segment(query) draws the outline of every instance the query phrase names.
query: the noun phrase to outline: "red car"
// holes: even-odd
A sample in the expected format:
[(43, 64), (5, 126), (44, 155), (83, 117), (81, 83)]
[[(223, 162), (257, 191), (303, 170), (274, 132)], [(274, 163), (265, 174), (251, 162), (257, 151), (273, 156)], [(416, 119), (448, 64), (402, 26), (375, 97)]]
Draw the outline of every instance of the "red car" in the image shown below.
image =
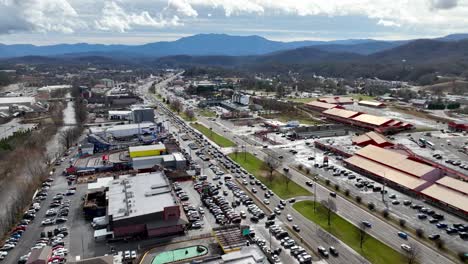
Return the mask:
[(49, 258), (48, 262), (51, 262), (55, 260), (62, 261), (64, 260), (64, 258), (59, 256), (54, 256), (50, 258)]
[(26, 227), (24, 226), (18, 226), (14, 228), (12, 232), (15, 232), (20, 230), (25, 231), (26, 229)]

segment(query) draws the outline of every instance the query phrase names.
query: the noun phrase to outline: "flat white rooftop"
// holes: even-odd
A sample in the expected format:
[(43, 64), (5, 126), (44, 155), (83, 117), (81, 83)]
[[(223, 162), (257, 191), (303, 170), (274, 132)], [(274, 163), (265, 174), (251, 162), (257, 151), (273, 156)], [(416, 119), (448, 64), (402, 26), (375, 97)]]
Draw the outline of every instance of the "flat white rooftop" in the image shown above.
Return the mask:
[(109, 185), (109, 191), (107, 192), (108, 204), (108, 215), (113, 217), (113, 221), (144, 215), (155, 213), (163, 211), (165, 207), (178, 205), (174, 196), (173, 196), (169, 182), (165, 175), (161, 172), (156, 172), (154, 173), (142, 173), (135, 176), (125, 175), (116, 180), (112, 181)]

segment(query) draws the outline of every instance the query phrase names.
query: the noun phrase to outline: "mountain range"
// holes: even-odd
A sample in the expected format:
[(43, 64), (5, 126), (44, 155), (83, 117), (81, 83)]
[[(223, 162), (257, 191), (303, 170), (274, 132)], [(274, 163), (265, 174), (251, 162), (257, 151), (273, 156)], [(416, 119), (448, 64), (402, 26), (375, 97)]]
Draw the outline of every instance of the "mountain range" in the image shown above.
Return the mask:
[[(234, 36), (222, 34), (199, 34), (172, 41), (167, 41), (150, 43), (141, 45), (111, 45), (80, 43), (74, 44), (61, 44), (45, 46), (38, 46), (27, 44), (16, 44), (10, 45), (0, 44), (0, 58), (10, 58), (28, 56), (49, 56), (68, 57), (99, 56), (118, 58), (152, 57), (156, 58), (168, 56), (179, 55), (201, 56), (210, 55), (245, 56), (254, 55), (263, 55), (285, 50), (289, 50), (307, 47), (314, 47), (319, 50), (330, 52), (347, 53), (354, 53), (364, 55), (371, 54), (391, 49), (411, 42), (411, 40), (391, 41), (382, 41), (370, 39), (357, 39), (326, 41), (298, 41), (288, 42), (274, 41), (258, 36)], [(439, 38), (433, 39), (445, 42), (450, 42), (464, 39), (468, 39), (468, 34), (454, 34)]]

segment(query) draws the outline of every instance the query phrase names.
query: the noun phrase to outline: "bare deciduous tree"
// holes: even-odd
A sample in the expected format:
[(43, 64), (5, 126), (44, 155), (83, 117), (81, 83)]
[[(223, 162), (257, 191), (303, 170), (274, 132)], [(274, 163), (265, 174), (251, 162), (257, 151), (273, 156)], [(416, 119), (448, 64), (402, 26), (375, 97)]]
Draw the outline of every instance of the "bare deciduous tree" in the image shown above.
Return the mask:
[(332, 225), (331, 224), (331, 220), (332, 214), (336, 212), (337, 208), (336, 207), (335, 201), (330, 198), (326, 199), (328, 200), (323, 200), (320, 202), (323, 207), (325, 207), (327, 215), (327, 218), (328, 226)]
[(60, 142), (63, 146), (65, 149), (69, 149), (73, 144), (75, 140), (79, 137), (80, 133), (80, 130), (77, 128), (71, 128), (61, 131), (59, 134), (60, 138)]
[(292, 180), (292, 174), (288, 171), (285, 172), (285, 178), (286, 188), (288, 191), (289, 187), (289, 184)]
[(269, 155), (266, 159), (264, 163), (264, 168), (267, 172), (268, 170), (268, 180), (271, 182), (273, 179), (273, 174), (276, 169), (280, 166), (280, 162), (273, 157)]
[(179, 114), (180, 114), (180, 113), (183, 109), (183, 105), (181, 101), (180, 100), (176, 98), (176, 99), (171, 100), (170, 103), (174, 110)]
[(418, 263), (420, 257), (421, 251), (418, 245), (414, 243), (409, 243), (409, 250), (405, 250), (405, 255), (408, 262), (408, 264), (411, 264)]
[(236, 160), (237, 160), (239, 153), (239, 149), (237, 145), (233, 147), (233, 153), (234, 155)]
[(195, 114), (193, 110), (191, 109), (187, 109), (186, 111), (185, 109), (185, 114), (189, 120), (193, 120), (195, 116)]

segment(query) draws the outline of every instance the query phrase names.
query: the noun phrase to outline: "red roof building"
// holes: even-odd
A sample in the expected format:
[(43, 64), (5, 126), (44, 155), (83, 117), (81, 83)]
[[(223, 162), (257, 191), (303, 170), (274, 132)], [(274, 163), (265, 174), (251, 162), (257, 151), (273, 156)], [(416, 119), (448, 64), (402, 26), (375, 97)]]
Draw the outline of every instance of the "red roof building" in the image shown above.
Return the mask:
[(337, 96), (335, 97), (323, 97), (316, 99), (320, 102), (324, 102), (325, 103), (343, 105), (348, 104), (352, 104), (354, 103), (354, 99), (350, 97), (341, 97)]
[(357, 145), (361, 147), (364, 147), (368, 145), (372, 145), (384, 148), (385, 147), (393, 146), (394, 145), (388, 138), (383, 135), (373, 131), (357, 136), (353, 137), (352, 140), (353, 145)]
[(342, 109), (344, 107), (334, 104), (326, 103), (318, 101), (313, 101), (306, 103), (304, 106), (312, 110), (319, 111), (324, 111), (330, 109), (336, 108), (340, 108)]

